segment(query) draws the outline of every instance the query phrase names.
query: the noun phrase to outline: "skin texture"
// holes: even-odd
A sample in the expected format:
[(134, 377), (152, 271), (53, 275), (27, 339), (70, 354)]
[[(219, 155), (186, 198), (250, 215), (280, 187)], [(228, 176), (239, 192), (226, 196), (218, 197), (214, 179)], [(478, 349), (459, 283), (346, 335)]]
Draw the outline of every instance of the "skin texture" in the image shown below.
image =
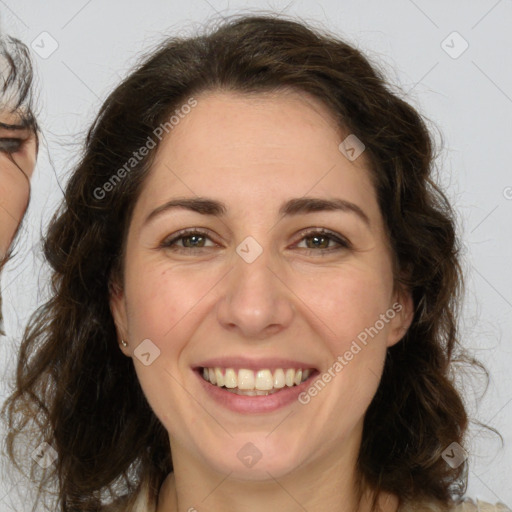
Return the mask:
[[(0, 256), (4, 258), (28, 205), (30, 190), (30, 180), (35, 168), (37, 149), (37, 141), (36, 134), (32, 128), (26, 127), (19, 127), (21, 123), (20, 116), (14, 113), (6, 112), (0, 112), (0, 234)], [(10, 152), (9, 142), (5, 139), (18, 139), (21, 143), (14, 151)]]
[[(395, 290), (390, 251), (383, 222), (363, 155), (351, 163), (337, 148), (344, 137), (327, 110), (317, 99), (293, 92), (251, 95), (216, 91), (196, 96), (198, 104), (164, 140), (135, 207), (127, 238), (124, 281), (113, 289), (110, 302), (119, 337), (129, 343), (120, 349), (133, 360), (140, 384), (153, 410), (168, 431), (175, 470), (160, 489), (158, 512), (185, 511), (243, 511), (355, 510), (355, 466), (361, 440), (364, 415), (378, 387), (387, 348), (401, 340), (412, 319), (412, 300), (408, 292)], [(398, 301), (403, 308), (306, 406), (297, 402), (273, 412), (253, 415), (235, 413), (213, 402), (202, 389), (191, 367), (207, 358), (232, 356), (288, 358), (308, 362), (322, 373), (328, 370), (364, 329), (371, 326)], [(352, 212), (325, 211), (280, 218), (277, 210), (285, 200), (302, 197), (342, 198), (359, 206), (369, 218), (369, 226)], [(210, 197), (226, 203), (228, 212), (222, 219), (180, 209), (169, 211), (143, 226), (144, 220), (152, 210), (175, 197)], [(158, 248), (161, 243), (183, 228), (204, 228), (209, 236), (187, 251), (183, 238), (173, 248)], [(325, 228), (350, 241), (353, 247), (338, 249), (335, 240), (321, 240), (319, 249), (305, 232), (309, 228)], [(147, 337), (160, 349), (160, 356), (147, 367), (132, 352)], [(264, 250), (250, 265), (236, 253), (237, 246), (251, 235)], [(236, 454), (248, 441), (257, 446), (263, 457), (251, 468), (242, 465)], [(397, 497), (385, 495), (380, 502), (385, 512), (397, 509)], [(360, 510), (369, 510), (366, 495)]]

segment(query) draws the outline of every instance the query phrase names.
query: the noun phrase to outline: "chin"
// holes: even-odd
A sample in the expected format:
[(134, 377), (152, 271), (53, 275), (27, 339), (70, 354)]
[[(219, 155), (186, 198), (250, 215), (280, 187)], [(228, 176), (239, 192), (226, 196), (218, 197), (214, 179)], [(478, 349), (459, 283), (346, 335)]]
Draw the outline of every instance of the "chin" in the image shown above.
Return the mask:
[[(285, 439), (274, 434), (260, 433), (253, 435), (249, 434), (238, 436), (230, 440), (221, 448), (217, 450), (215, 454), (207, 454), (205, 458), (208, 464), (219, 472), (225, 474), (230, 474), (230, 478), (248, 481), (267, 481), (273, 478), (282, 478), (304, 463), (304, 443), (294, 443), (296, 446), (290, 446)], [(275, 435), (274, 439), (270, 438)]]

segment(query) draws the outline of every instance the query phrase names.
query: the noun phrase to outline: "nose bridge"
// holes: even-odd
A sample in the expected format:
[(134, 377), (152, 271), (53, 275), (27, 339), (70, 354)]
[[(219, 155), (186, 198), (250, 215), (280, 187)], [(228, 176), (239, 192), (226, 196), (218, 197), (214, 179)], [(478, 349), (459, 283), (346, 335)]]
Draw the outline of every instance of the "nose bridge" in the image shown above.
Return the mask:
[(241, 337), (258, 337), (268, 335), (268, 331), (278, 331), (289, 325), (292, 317), (292, 308), (286, 288), (282, 281), (276, 276), (276, 270), (280, 265), (268, 246), (264, 247), (257, 242), (253, 237), (247, 237), (237, 246), (233, 261), (234, 268), (229, 272), (223, 294), (218, 307), (218, 320), (226, 329), (239, 329)]

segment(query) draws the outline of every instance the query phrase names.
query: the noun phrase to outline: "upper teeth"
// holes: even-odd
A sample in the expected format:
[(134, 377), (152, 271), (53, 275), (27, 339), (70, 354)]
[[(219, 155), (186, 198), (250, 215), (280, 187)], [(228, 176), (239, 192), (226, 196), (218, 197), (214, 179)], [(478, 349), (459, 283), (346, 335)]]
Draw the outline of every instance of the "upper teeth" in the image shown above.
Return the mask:
[(256, 371), (245, 369), (239, 369), (238, 372), (232, 368), (223, 369), (218, 367), (213, 368), (203, 368), (203, 378), (213, 384), (219, 387), (234, 388), (241, 390), (256, 390), (265, 391), (282, 388), (286, 386), (291, 387), (294, 385), (298, 385), (309, 377), (311, 373), (312, 369), (285, 369), (279, 368), (275, 370), (273, 374), (269, 369), (263, 369)]

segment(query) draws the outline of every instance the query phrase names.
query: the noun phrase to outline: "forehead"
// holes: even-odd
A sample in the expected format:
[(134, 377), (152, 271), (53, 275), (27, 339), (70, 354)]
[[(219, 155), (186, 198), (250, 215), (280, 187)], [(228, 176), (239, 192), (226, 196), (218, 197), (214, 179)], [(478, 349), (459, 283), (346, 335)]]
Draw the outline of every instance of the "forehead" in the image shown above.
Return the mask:
[(349, 134), (341, 129), (330, 111), (323, 103), (308, 94), (291, 91), (251, 94), (215, 91), (194, 96), (197, 104), (181, 117), (161, 143), (140, 197), (138, 207), (144, 209), (165, 201), (174, 195), (219, 197), (235, 204), (240, 208), (256, 208), (260, 205), (270, 206), (273, 201), (280, 204), (286, 198), (309, 195), (346, 198), (365, 206), (370, 216), (377, 214), (374, 192), (364, 154), (351, 162), (339, 151), (339, 144)]

